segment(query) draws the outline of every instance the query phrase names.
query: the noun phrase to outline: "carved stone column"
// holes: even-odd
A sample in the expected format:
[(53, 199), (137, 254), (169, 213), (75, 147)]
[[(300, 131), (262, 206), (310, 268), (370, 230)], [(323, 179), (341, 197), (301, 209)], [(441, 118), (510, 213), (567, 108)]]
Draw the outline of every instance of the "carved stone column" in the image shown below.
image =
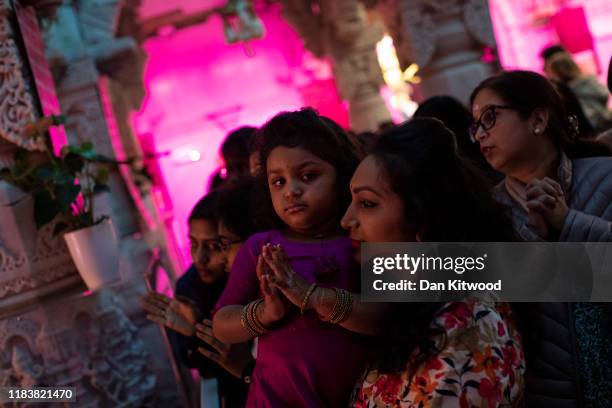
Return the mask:
[(482, 61), (484, 47), (496, 48), (487, 0), (381, 0), (377, 2), (367, 1), (376, 4), (394, 41), (402, 69), (415, 62), (420, 68), (419, 75), (422, 79), (421, 92), (425, 98), (442, 94), (451, 95), (466, 103), (471, 92), (480, 81), (493, 74), (495, 67)]
[[(147, 406), (180, 406), (179, 394), (158, 327), (146, 320), (138, 306), (138, 296), (144, 292), (143, 280), (125, 283), (87, 295), (61, 235), (52, 234), (58, 218), (37, 231), (34, 222), (32, 197), (7, 183), (0, 182), (0, 386), (75, 386), (79, 407), (112, 406), (136, 407)], [(27, 123), (47, 112), (56, 93), (44, 52), (42, 39), (33, 6), (43, 6), (46, 13), (51, 12), (54, 0), (28, 1), (27, 7), (17, 1), (0, 0), (0, 141), (0, 167), (10, 164), (12, 154), (19, 147), (34, 151), (41, 148), (20, 134)], [(92, 140), (100, 152), (112, 156), (114, 152), (97, 88), (99, 76), (97, 60), (85, 52), (74, 10), (63, 6), (58, 11), (58, 21), (65, 25), (55, 32), (62, 39), (54, 43), (64, 49), (63, 59), (56, 59), (52, 67), (60, 85), (58, 92), (63, 112), (71, 117), (66, 130), (71, 141)], [(124, 234), (137, 232), (137, 217), (120, 175), (116, 172), (111, 201), (115, 220)], [(128, 253), (127, 261), (146, 266), (142, 259), (135, 260), (143, 251)], [(92, 14), (102, 13), (94, 7)], [(27, 41), (25, 49), (19, 46)]]
[(318, 57), (328, 56), (331, 60), (336, 84), (343, 99), (348, 102), (351, 128), (356, 131), (376, 131), (380, 124), (391, 121), (390, 115), (380, 94), (380, 86), (384, 84), (376, 53), (376, 44), (383, 36), (382, 27), (368, 22), (365, 7), (356, 0), (320, 0), (314, 1), (292, 0), (282, 0), (283, 17), (296, 29), (303, 40), (306, 48)]
[[(81, 281), (62, 239), (52, 235), (54, 224), (48, 224), (37, 232), (34, 222), (32, 197), (4, 182), (0, 182), (0, 218), (2, 226), (0, 230), (0, 318), (5, 314), (17, 311), (38, 300), (53, 293), (71, 288), (80, 287)], [(36, 108), (35, 86), (31, 78), (26, 77), (30, 71), (28, 63), (17, 43), (16, 39), (20, 32), (15, 32), (19, 27), (15, 11), (9, 0), (1, 0), (0, 5), (0, 104), (0, 167), (11, 166), (13, 153), (18, 147), (32, 151), (44, 149), (32, 139), (25, 139), (21, 133), (25, 125), (40, 115)]]
[[(87, 141), (93, 142), (97, 152), (110, 157), (115, 157), (108, 125), (98, 90), (100, 75), (98, 65), (114, 58), (134, 46), (134, 41), (122, 41), (118, 44), (113, 43), (109, 34), (104, 31), (104, 27), (112, 32), (113, 28), (108, 21), (113, 19), (113, 14), (120, 5), (116, 2), (88, 0), (79, 2), (79, 13), (74, 7), (64, 4), (58, 8), (55, 19), (44, 21), (44, 28), (46, 55), (50, 62), (62, 111), (67, 116), (66, 131), (69, 142), (78, 144)], [(139, 231), (137, 211), (118, 170), (114, 169), (110, 172), (109, 186), (112, 193), (95, 205), (110, 213), (119, 236), (125, 237)], [(95, 25), (96, 14), (100, 20)]]

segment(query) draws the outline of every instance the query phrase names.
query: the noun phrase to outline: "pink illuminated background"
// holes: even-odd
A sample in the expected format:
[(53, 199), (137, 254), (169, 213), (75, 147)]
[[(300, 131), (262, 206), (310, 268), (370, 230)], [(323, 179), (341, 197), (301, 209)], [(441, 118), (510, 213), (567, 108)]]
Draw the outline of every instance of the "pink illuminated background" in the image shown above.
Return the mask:
[[(258, 13), (265, 25), (266, 33), (265, 38), (249, 42), (253, 55), (248, 57), (242, 44), (228, 45), (224, 38), (222, 21), (217, 15), (202, 24), (156, 37), (146, 41), (145, 46), (148, 57), (145, 73), (147, 96), (140, 111), (134, 117), (134, 125), (139, 135), (160, 154), (159, 164), (170, 202), (166, 212), (174, 216), (170, 224), (181, 250), (185, 265), (189, 262), (186, 220), (192, 207), (206, 191), (211, 174), (222, 164), (217, 152), (226, 134), (239, 126), (248, 125), (259, 126), (280, 110), (294, 110), (306, 105), (315, 106), (321, 113), (336, 119), (345, 126), (348, 121), (346, 108), (337, 95), (329, 66), (326, 62), (317, 60), (304, 50), (298, 36), (281, 18), (278, 5), (267, 6)], [(159, 3), (151, 3), (149, 14), (165, 12)], [(210, 7), (214, 2), (197, 2), (198, 9)], [(192, 4), (187, 4), (185, 10), (192, 8)], [(163, 201), (161, 193), (157, 198)]]
[[(281, 17), (278, 4), (259, 7), (258, 13), (265, 26), (266, 38), (250, 42), (254, 56), (247, 56), (243, 44), (229, 45), (225, 41), (221, 19), (216, 15), (198, 26), (162, 34), (145, 42), (145, 49), (149, 57), (145, 74), (147, 96), (141, 110), (133, 117), (133, 124), (143, 141), (161, 154), (158, 163), (166, 189), (158, 191), (159, 205), (167, 210), (169, 225), (182, 251), (184, 265), (189, 262), (186, 219), (193, 205), (206, 192), (210, 175), (222, 164), (218, 156), (219, 145), (228, 132), (242, 125), (260, 125), (280, 110), (293, 110), (309, 104), (344, 125), (348, 123), (346, 107), (338, 97), (328, 64), (314, 58), (304, 50), (299, 38)], [(587, 28), (593, 39), (593, 48), (576, 54), (584, 66), (603, 77), (612, 49), (612, 0), (489, 0), (501, 62), (504, 67), (541, 70), (542, 64), (538, 57), (539, 51), (545, 46), (559, 41), (559, 27), (554, 25), (552, 17), (564, 8), (582, 8)], [(224, 3), (224, 1), (180, 1), (144, 0), (141, 13), (145, 18), (161, 14), (179, 6), (186, 12), (204, 9)], [(576, 21), (564, 21), (560, 27), (571, 30)]]

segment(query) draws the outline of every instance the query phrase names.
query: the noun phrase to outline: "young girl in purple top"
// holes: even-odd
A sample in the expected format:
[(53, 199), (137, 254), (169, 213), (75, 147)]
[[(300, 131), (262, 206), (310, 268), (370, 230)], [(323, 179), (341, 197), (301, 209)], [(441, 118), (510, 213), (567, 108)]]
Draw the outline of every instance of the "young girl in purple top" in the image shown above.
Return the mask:
[(346, 405), (355, 382), (363, 370), (366, 360), (365, 338), (340, 327), (344, 315), (337, 313), (322, 317), (313, 311), (304, 311), (286, 301), (268, 281), (263, 254), (269, 254), (273, 246), (280, 245), (284, 249), (295, 272), (311, 284), (342, 289), (358, 293), (359, 275), (351, 242), (342, 231), (339, 221), (350, 200), (349, 181), (357, 164), (357, 159), (346, 134), (334, 123), (310, 109), (281, 113), (269, 121), (260, 131), (262, 168), (269, 190), (268, 198), (277, 218), (278, 229), (251, 236), (237, 254), (228, 283), (217, 305), (213, 321), (214, 334), (222, 341), (228, 343), (244, 342), (255, 337), (259, 338), (257, 361), (252, 377), (247, 407), (333, 407)]

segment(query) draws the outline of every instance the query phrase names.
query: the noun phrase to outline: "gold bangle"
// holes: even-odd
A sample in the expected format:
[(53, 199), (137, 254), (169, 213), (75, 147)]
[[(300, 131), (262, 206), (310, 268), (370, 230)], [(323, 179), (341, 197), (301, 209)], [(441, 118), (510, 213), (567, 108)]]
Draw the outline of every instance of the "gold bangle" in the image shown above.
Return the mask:
[(264, 302), (263, 299), (259, 299), (251, 303), (252, 304), (251, 309), (251, 321), (252, 325), (256, 332), (260, 335), (266, 333), (268, 330), (262, 324), (259, 319), (257, 315), (257, 307)]
[(348, 305), (348, 292), (342, 289), (338, 289), (339, 295), (339, 299), (340, 299), (338, 308), (337, 313), (332, 320), (330, 318), (330, 322), (334, 324), (338, 323), (342, 318)]
[(342, 305), (341, 310), (336, 319), (332, 320), (330, 323), (339, 324), (345, 321), (350, 315), (352, 311), (353, 303), (353, 298), (351, 293), (342, 289), (344, 296), (344, 301)]
[(312, 284), (311, 284), (306, 293), (301, 304), (300, 309), (300, 314), (303, 315), (308, 304), (308, 302), (311, 296), (318, 285), (316, 282)]
[(243, 307), (241, 314), (241, 324), (243, 327), (251, 336), (256, 337), (258, 335), (251, 325), (249, 320), (250, 308), (250, 303)]
[(241, 324), (247, 331), (251, 336), (256, 337), (266, 333), (268, 331), (261, 323), (256, 315), (259, 304), (263, 303), (263, 299), (259, 299), (249, 303), (243, 307), (241, 314)]
[(335, 291), (335, 300), (331, 313), (326, 317), (321, 319), (324, 321), (331, 322), (331, 320), (335, 318), (337, 316), (339, 307), (341, 300), (341, 296), (342, 296), (339, 289), (335, 288), (332, 289)]

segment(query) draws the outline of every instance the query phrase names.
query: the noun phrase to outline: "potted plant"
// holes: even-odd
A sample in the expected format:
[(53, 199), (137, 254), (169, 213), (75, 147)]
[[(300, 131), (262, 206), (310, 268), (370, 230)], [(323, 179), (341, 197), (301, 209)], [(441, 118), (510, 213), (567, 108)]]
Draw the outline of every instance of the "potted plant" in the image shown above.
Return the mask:
[[(79, 146), (64, 146), (59, 155), (54, 154), (45, 141), (46, 148), (41, 152), (34, 152), (19, 148), (14, 155), (14, 162), (11, 167), (0, 169), (0, 178), (32, 194), (34, 201), (34, 216), (37, 229), (60, 215), (62, 221), (57, 223), (54, 233), (62, 232), (71, 255), (80, 274), (90, 290), (94, 290), (119, 279), (117, 239), (110, 219), (106, 216), (96, 217), (94, 210), (94, 195), (107, 190), (108, 170), (104, 165), (122, 163), (95, 153), (92, 143), (84, 143)], [(58, 116), (43, 117), (38, 121), (27, 126), (23, 136), (40, 138), (44, 136), (50, 127), (63, 123), (63, 118)]]

